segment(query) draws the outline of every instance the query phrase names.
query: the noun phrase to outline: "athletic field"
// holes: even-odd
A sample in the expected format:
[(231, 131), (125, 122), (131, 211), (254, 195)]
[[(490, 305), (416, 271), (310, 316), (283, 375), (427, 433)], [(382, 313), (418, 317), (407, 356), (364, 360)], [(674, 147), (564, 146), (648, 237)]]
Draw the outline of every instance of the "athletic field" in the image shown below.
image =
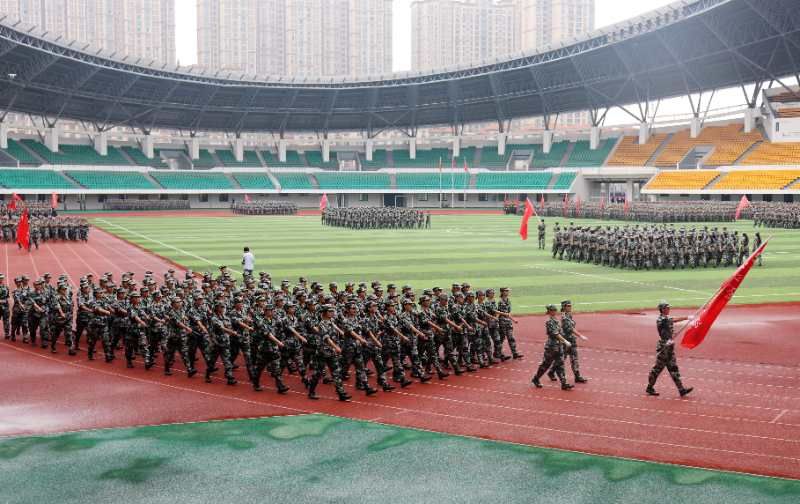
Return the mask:
[[(321, 226), (319, 216), (265, 217), (105, 217), (93, 219), (93, 223), (124, 239), (198, 272), (215, 271), (218, 265), (226, 264), (235, 271), (240, 270), (242, 247), (248, 245), (257, 257), (256, 269), (270, 272), (275, 283), (285, 278), (295, 283), (300, 275), (321, 282), (368, 282), (375, 280), (399, 285), (409, 284), (418, 289), (439, 286), (448, 290), (452, 282), (469, 281), (474, 289), (512, 287), (515, 312), (521, 313), (541, 313), (545, 305), (570, 298), (579, 311), (652, 308), (663, 298), (678, 306), (701, 306), (732, 272), (733, 268), (644, 271), (623, 270), (551, 259), (550, 251), (553, 225), (557, 220), (563, 225), (567, 220), (548, 218), (547, 251), (537, 250), (535, 222), (531, 220), (531, 237), (525, 243), (518, 237), (519, 217), (502, 215), (433, 215), (431, 230), (366, 230), (356, 231)], [(737, 293), (733, 303), (767, 303), (800, 300), (800, 232), (761, 229), (762, 237), (774, 236), (765, 253), (764, 266), (751, 273)], [(743, 221), (727, 227), (753, 235), (752, 221)], [(577, 219), (577, 225), (616, 224), (612, 222)]]

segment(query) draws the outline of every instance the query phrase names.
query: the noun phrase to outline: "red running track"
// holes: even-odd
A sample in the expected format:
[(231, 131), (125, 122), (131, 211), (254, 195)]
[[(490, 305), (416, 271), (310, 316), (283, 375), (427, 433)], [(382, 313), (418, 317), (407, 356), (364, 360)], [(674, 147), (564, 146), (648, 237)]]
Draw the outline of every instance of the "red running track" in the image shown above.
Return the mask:
[[(127, 370), (119, 358), (114, 364), (86, 360), (84, 353), (75, 357), (5, 341), (0, 344), (0, 435), (17, 435), (228, 418), (316, 412), (477, 437), (601, 454), (800, 479), (800, 350), (798, 305), (735, 306), (725, 311), (706, 343), (691, 352), (679, 349), (679, 362), (686, 384), (695, 387), (695, 393), (680, 400), (666, 372), (659, 381), (660, 398), (649, 397), (642, 393), (653, 358), (656, 337), (654, 313), (624, 313), (576, 314), (580, 330), (591, 338), (581, 349), (582, 370), (592, 381), (568, 393), (547, 382), (542, 390), (533, 389), (528, 381), (540, 358), (544, 336), (542, 317), (527, 317), (516, 327), (517, 339), (527, 358), (473, 373), (367, 397), (353, 389), (354, 402), (338, 403), (330, 386), (322, 386), (323, 401), (308, 401), (297, 376), (286, 380), (293, 390), (286, 396), (278, 396), (272, 387), (258, 394), (245, 384), (242, 370), (238, 371), (241, 384), (231, 388), (218, 378), (213, 385), (178, 373), (165, 378), (159, 368)], [(139, 279), (147, 268), (160, 275), (173, 265), (105, 233), (93, 232), (89, 244), (46, 244), (30, 255), (2, 245), (0, 263), (10, 275), (68, 272), (73, 281), (85, 273), (134, 271)]]

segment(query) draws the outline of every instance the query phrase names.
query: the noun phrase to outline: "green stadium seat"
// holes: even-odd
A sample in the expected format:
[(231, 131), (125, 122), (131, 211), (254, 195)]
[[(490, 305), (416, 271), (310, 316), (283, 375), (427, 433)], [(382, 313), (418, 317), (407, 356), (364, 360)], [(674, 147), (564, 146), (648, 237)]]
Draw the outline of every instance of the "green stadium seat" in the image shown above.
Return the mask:
[(441, 165), (445, 168), (451, 167), (451, 154), (450, 149), (438, 148), (427, 150), (416, 150), (416, 159), (411, 160), (409, 150), (393, 150), (392, 153), (395, 168), (424, 168), (433, 169), (437, 168)]
[(245, 150), (243, 153), (243, 162), (236, 161), (233, 151), (226, 149), (219, 149), (215, 151), (215, 153), (225, 167), (262, 167), (261, 163), (256, 152)]
[(162, 168), (166, 167), (166, 163), (161, 159), (159, 149), (154, 149), (154, 159), (148, 159), (141, 150), (135, 147), (128, 146), (124, 146), (121, 148), (134, 162), (134, 163), (140, 166), (149, 166), (157, 168)]
[(390, 179), (388, 175), (383, 173), (318, 173), (314, 175), (319, 183), (320, 189), (340, 189), (351, 190), (374, 189), (390, 189)]
[(223, 173), (197, 173), (185, 171), (181, 172), (165, 171), (153, 171), (149, 173), (158, 183), (166, 189), (185, 190), (215, 190), (234, 189), (229, 179)]
[[(459, 156), (455, 160), (456, 167), (463, 168), (465, 159), (466, 160), (468, 168), (472, 168), (475, 167), (475, 159), (477, 152), (477, 147), (467, 147), (465, 148), (461, 148)], [(452, 151), (450, 151), (450, 155), (452, 156)]]
[(293, 150), (286, 150), (286, 162), (280, 163), (278, 155), (268, 151), (261, 151), (261, 154), (268, 167), (282, 167), (299, 168), (306, 167), (298, 152)]
[(8, 140), (8, 148), (3, 150), (5, 153), (18, 160), (21, 165), (27, 165), (40, 166), (41, 162), (20, 145), (20, 143), (10, 138)]
[(319, 151), (305, 151), (304, 154), (309, 167), (316, 167), (329, 170), (336, 170), (339, 166), (336, 152), (332, 151), (331, 150), (329, 160), (328, 164), (323, 161), (322, 153)]
[(444, 173), (440, 176), (438, 172), (436, 173), (399, 173), (396, 175), (397, 189), (424, 190), (439, 191), (440, 189), (447, 190), (453, 188), (458, 189), (462, 189), (469, 184), (469, 176), (465, 173)]
[(241, 187), (243, 189), (265, 189), (270, 190), (275, 188), (269, 176), (264, 173), (230, 173)]
[(275, 173), (276, 178), (280, 184), (282, 189), (296, 190), (301, 189), (313, 189), (313, 186), (307, 174), (299, 173)]
[(381, 149), (379, 150), (373, 150), (373, 161), (366, 161), (366, 154), (361, 154), (360, 156), (362, 169), (369, 170), (375, 170), (388, 167), (388, 158), (386, 150)]
[(542, 190), (547, 189), (552, 176), (552, 172), (540, 171), (535, 172), (510, 172), (480, 173), (477, 175), (476, 184), (476, 189), (493, 190)]
[(565, 166), (570, 167), (597, 167), (602, 166), (616, 143), (616, 139), (601, 140), (600, 144), (596, 150), (591, 150), (589, 141), (576, 141), (573, 150), (569, 157)]
[(480, 167), (495, 170), (506, 170), (512, 150), (507, 146), (504, 156), (499, 156), (496, 146), (487, 146), (482, 148), (481, 153), (481, 158)]
[(565, 190), (569, 189), (576, 176), (577, 172), (561, 172), (559, 176), (552, 188), (556, 190)]
[(534, 156), (532, 166), (536, 168), (544, 168), (559, 167), (568, 147), (569, 143), (565, 141), (563, 142), (556, 142), (552, 144), (550, 153), (546, 154), (544, 153), (542, 145), (538, 144), (533, 145)]
[(151, 182), (146, 176), (139, 172), (81, 171), (70, 170), (65, 173), (84, 187), (88, 189), (106, 189), (110, 190), (121, 189), (125, 190), (132, 189), (158, 189), (161, 188)]
[(192, 164), (195, 168), (204, 169), (208, 169), (216, 167), (217, 163), (211, 154), (207, 149), (199, 149), (198, 159), (191, 160)]
[(119, 151), (116, 147), (110, 146), (108, 147), (106, 156), (102, 156), (94, 150), (93, 146), (83, 145), (75, 145), (63, 144), (59, 146), (59, 152), (55, 153), (50, 151), (46, 146), (35, 140), (29, 139), (25, 139), (21, 141), (29, 148), (44, 159), (50, 164), (57, 165), (88, 165), (111, 166), (127, 166), (131, 164), (128, 161)]
[(75, 185), (71, 183), (56, 171), (39, 169), (25, 170), (6, 170), (0, 169), (0, 185), (9, 189), (76, 189)]

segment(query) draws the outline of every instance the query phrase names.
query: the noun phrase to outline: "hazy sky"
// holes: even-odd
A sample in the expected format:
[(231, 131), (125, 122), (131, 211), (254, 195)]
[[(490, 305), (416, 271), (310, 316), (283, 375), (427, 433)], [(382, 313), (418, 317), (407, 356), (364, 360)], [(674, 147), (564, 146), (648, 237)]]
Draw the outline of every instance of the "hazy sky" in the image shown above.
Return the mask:
[[(178, 59), (182, 65), (196, 63), (196, 0), (176, 0), (177, 45)], [(616, 23), (668, 4), (671, 0), (596, 0), (596, 27), (601, 27)], [(394, 0), (394, 14), (393, 18), (394, 30), (393, 66), (395, 71), (410, 70), (411, 58), (411, 32), (410, 9), (411, 0)]]

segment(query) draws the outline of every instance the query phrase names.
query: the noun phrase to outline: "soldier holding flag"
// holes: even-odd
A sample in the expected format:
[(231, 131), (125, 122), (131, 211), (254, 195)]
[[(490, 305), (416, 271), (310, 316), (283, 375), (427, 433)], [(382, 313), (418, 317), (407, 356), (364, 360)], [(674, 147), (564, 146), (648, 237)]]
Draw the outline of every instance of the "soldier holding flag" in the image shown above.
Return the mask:
[(674, 344), (674, 323), (690, 320), (690, 317), (670, 317), (670, 304), (663, 300), (658, 306), (659, 312), (659, 316), (657, 320), (657, 327), (659, 335), (659, 341), (657, 345), (656, 363), (650, 372), (648, 385), (646, 391), (647, 394), (653, 396), (659, 396), (654, 387), (657, 380), (662, 371), (666, 367), (675, 384), (678, 389), (680, 396), (683, 397), (693, 391), (692, 387), (684, 388), (681, 378), (675, 355)]

